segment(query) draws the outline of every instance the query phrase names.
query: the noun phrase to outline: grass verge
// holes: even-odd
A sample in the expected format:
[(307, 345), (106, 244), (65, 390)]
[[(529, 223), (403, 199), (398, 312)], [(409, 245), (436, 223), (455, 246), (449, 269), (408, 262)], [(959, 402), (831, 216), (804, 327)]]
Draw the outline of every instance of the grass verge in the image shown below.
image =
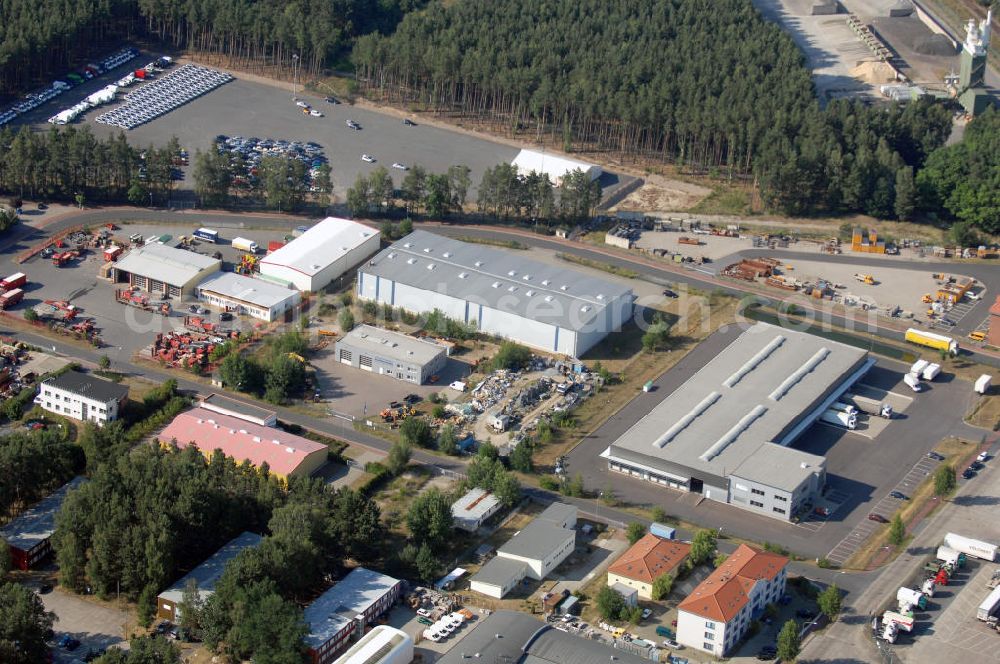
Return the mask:
[(605, 272), (629, 279), (636, 279), (640, 276), (638, 272), (630, 269), (621, 267), (600, 261), (596, 261), (570, 254), (561, 253), (557, 253), (556, 257), (562, 260)]
[(528, 246), (516, 240), (506, 240), (494, 238), (477, 237), (469, 236), (457, 236), (453, 239), (468, 243), (479, 244), (517, 250), (527, 250)]

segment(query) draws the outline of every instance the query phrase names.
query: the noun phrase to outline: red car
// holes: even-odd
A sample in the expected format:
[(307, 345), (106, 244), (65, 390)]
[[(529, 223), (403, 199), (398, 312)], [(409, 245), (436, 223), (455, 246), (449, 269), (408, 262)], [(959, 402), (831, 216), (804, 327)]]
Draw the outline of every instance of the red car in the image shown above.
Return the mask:
[(880, 523), (886, 523), (888, 522), (886, 518), (878, 514), (875, 513), (871, 513), (868, 515), (868, 519)]
[(829, 516), (830, 512), (829, 508), (821, 506), (817, 506), (814, 510), (816, 514), (824, 516)]

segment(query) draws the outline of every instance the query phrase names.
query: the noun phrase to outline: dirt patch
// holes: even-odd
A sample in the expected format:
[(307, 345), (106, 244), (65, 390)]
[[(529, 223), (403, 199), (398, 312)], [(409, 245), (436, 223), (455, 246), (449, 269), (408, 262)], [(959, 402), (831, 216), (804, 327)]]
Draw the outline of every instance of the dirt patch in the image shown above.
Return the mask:
[(969, 413), (966, 418), (966, 422), (971, 425), (995, 431), (1000, 430), (1000, 393), (994, 393), (980, 397)]
[(696, 205), (712, 193), (711, 189), (703, 186), (655, 175), (647, 175), (645, 184), (630, 194), (618, 204), (612, 207), (611, 211), (627, 210), (648, 212), (678, 210), (686, 210)]
[(872, 84), (889, 83), (895, 81), (895, 73), (890, 65), (884, 62), (878, 61), (862, 62), (850, 71), (851, 76)]

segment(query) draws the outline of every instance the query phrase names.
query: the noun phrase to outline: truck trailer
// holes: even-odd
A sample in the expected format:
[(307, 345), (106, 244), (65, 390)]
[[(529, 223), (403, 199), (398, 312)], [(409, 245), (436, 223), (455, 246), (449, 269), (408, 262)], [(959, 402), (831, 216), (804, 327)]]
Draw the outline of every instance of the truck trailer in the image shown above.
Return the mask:
[(856, 415), (858, 412), (858, 408), (852, 404), (846, 403), (839, 401), (833, 403), (830, 407), (830, 409), (843, 413)]
[(941, 370), (941, 365), (936, 363), (932, 363), (925, 367), (921, 373), (923, 379), (927, 381), (932, 381), (940, 374)]
[(904, 337), (906, 341), (922, 346), (945, 351), (953, 355), (957, 355), (959, 350), (959, 346), (953, 338), (930, 332), (909, 328), (906, 332)]
[(921, 375), (925, 368), (927, 368), (930, 364), (928, 360), (919, 359), (911, 365), (910, 372), (917, 375)]
[(21, 288), (27, 283), (27, 276), (23, 273), (19, 272), (11, 275), (1, 280), (0, 281), (0, 290), (6, 291)]
[(963, 553), (969, 556), (993, 562), (996, 558), (997, 546), (989, 543), (977, 540), (952, 533), (947, 533), (944, 540), (944, 545), (958, 552)]
[(927, 597), (921, 592), (917, 590), (905, 587), (900, 587), (897, 592), (897, 600), (901, 606), (905, 603), (916, 607), (922, 610), (927, 608)]
[(5, 310), (15, 305), (23, 299), (24, 291), (18, 288), (0, 294), (0, 310)]
[(904, 383), (911, 388), (914, 392), (918, 392), (922, 391), (923, 387), (920, 382), (919, 375), (914, 373), (907, 373), (904, 377)]
[(993, 589), (989, 595), (983, 601), (978, 608), (976, 618), (982, 621), (988, 621), (993, 614), (1000, 608), (1000, 587)]
[(891, 405), (873, 398), (860, 396), (850, 393), (845, 393), (841, 398), (841, 400), (852, 404), (861, 412), (871, 415), (882, 417), (887, 419), (891, 419), (893, 412)]
[(891, 611), (886, 611), (883, 615), (883, 623), (894, 622), (904, 631), (911, 632), (913, 628), (914, 622), (913, 617), (904, 615), (900, 613)]
[(964, 567), (966, 563), (966, 555), (947, 546), (941, 546), (937, 548), (936, 556), (937, 560), (952, 564), (956, 569)]
[(989, 391), (992, 377), (988, 374), (983, 374), (975, 381), (974, 388), (975, 392), (984, 396)]
[(821, 414), (820, 420), (824, 422), (852, 430), (856, 428), (857, 424), (857, 415), (854, 413), (846, 413), (837, 411), (832, 409), (828, 409)]
[(231, 245), (233, 248), (253, 254), (257, 254), (258, 248), (257, 243), (246, 238), (237, 237), (232, 240)]

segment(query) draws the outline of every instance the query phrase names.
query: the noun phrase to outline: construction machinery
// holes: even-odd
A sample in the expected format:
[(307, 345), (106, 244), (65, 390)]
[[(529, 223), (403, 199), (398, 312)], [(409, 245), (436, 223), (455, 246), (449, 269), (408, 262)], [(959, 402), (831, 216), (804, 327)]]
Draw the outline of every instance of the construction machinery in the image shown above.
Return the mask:
[(856, 280), (867, 285), (875, 285), (876, 282), (873, 276), (869, 274), (855, 273), (853, 276)]
[(234, 271), (239, 274), (251, 275), (259, 271), (259, 265), (260, 257), (252, 254), (243, 254), (240, 259), (240, 263), (234, 267)]
[(52, 255), (52, 260), (54, 266), (61, 267), (66, 266), (70, 261), (81, 256), (78, 250), (70, 250), (69, 251), (59, 252)]
[(66, 301), (46, 300), (43, 303), (52, 309), (45, 314), (49, 317), (66, 321), (74, 319), (79, 312), (78, 308)]
[(148, 295), (128, 289), (120, 289), (115, 292), (116, 301), (142, 310), (160, 314), (165, 316), (169, 316), (171, 309), (169, 302), (155, 303), (151, 301)]
[(320, 336), (333, 337), (337, 336), (337, 332), (332, 330), (320, 329), (319, 328), (318, 333)]
[(217, 323), (213, 323), (199, 316), (184, 316), (184, 326), (189, 330), (200, 333), (220, 337), (234, 337), (236, 333), (226, 328), (221, 328)]
[(934, 302), (934, 301), (933, 297), (929, 294), (924, 294), (921, 299), (921, 302), (926, 304), (930, 304)]

